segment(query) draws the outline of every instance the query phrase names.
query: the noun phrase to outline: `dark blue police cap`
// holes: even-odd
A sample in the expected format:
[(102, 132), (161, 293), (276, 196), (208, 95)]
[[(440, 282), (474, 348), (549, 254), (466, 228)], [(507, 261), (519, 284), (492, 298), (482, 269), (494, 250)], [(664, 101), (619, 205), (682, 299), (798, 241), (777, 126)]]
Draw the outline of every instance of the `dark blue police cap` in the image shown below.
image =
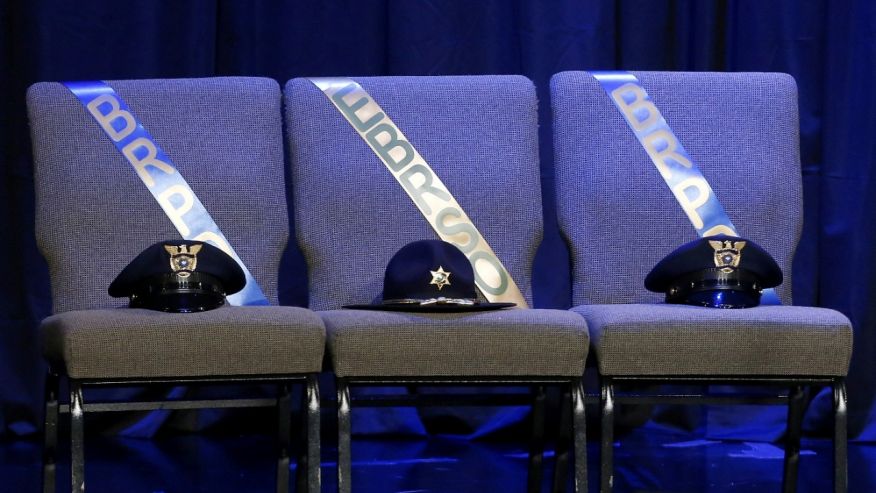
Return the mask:
[(645, 287), (650, 291), (666, 293), (666, 302), (721, 308), (741, 308), (757, 306), (760, 302), (761, 290), (781, 285), (783, 278), (782, 271), (773, 258), (762, 248), (751, 240), (725, 235), (717, 235), (698, 239), (681, 246), (661, 260), (651, 271), (645, 279)]
[(463, 252), (450, 243), (439, 240), (420, 240), (409, 243), (398, 250), (390, 260), (385, 271), (382, 301), (364, 305), (346, 305), (345, 308), (403, 311), (436, 312), (455, 312), (489, 310), (515, 306), (515, 303), (491, 303), (478, 300), (475, 284), (474, 272), (471, 264)]
[(240, 291), (246, 284), (245, 274), (236, 261), (220, 249), (208, 243), (184, 240), (158, 242), (143, 251), (123, 269), (109, 287), (108, 292), (112, 297), (129, 297), (131, 308), (144, 308), (169, 312), (196, 312), (209, 310), (224, 305), (226, 296)]

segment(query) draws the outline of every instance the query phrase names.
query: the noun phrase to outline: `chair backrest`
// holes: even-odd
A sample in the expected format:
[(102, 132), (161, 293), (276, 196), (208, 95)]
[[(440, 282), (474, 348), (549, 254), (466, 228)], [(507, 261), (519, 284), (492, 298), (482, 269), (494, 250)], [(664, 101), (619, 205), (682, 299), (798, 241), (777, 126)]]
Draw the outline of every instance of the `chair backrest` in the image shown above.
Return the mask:
[[(168, 155), (256, 279), (271, 302), (277, 303), (277, 276), (280, 257), (288, 239), (288, 221), (284, 184), (281, 97), (278, 83), (268, 78), (232, 78), (108, 81), (163, 150)], [(36, 232), (38, 245), (49, 266), (54, 312), (125, 305), (128, 300), (111, 298), (106, 288), (123, 267), (147, 246), (159, 241), (181, 237), (134, 170), (74, 95), (60, 83), (38, 83), (29, 88), (27, 100), (33, 144), (36, 203)]]
[[(695, 230), (634, 135), (600, 84), (586, 72), (566, 72), (555, 75), (551, 82), (559, 227), (570, 247), (573, 266), (573, 304), (653, 302), (662, 300), (662, 295), (646, 291), (642, 281), (653, 266), (671, 250), (697, 237)], [(791, 264), (802, 226), (802, 191), (796, 85), (792, 77), (782, 74), (754, 73), (688, 73), (634, 72), (680, 141), (712, 187), (740, 235), (760, 244), (775, 258), (785, 274), (784, 283), (776, 290), (785, 304), (791, 302)]]
[[(531, 303), (530, 280), (533, 257), (542, 234), (537, 138), (537, 103), (533, 83), (522, 76), (463, 76), (459, 77), (383, 77), (355, 79), (385, 111), (448, 188), (511, 274), (527, 301)], [(389, 171), (322, 92), (307, 79), (293, 79), (285, 87), (285, 96), (296, 236), (309, 268), (310, 308), (319, 310), (339, 308), (343, 304), (369, 302), (380, 296), (385, 266), (394, 252), (410, 241), (438, 237)]]

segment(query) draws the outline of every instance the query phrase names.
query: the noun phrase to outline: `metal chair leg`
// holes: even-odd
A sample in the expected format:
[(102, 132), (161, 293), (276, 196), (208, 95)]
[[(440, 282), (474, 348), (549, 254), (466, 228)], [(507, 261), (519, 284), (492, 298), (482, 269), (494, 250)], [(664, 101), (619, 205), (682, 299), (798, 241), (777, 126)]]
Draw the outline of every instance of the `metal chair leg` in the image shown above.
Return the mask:
[(796, 493), (800, 456), (800, 443), (802, 422), (805, 409), (805, 403), (804, 394), (802, 386), (796, 385), (791, 388), (788, 397), (788, 410), (786, 440), (783, 475), (783, 493)]
[(558, 435), (555, 450), (555, 461), (552, 485), (552, 493), (561, 493), (566, 491), (567, 481), (569, 453), (570, 451), (569, 445), (572, 440), (572, 396), (574, 381), (564, 387), (560, 405), (560, 422)]
[(83, 396), (81, 384), (77, 380), (70, 379), (69, 383), (70, 389), (71, 449), (71, 491), (80, 493), (85, 491), (84, 470), (84, 417)]
[(43, 493), (54, 493), (56, 489), (56, 459), (58, 439), (58, 429), (59, 407), (58, 397), (60, 380), (58, 375), (50, 371), (46, 378), (45, 399), (44, 436), (43, 459)]
[(586, 433), (585, 410), (585, 396), (582, 378), (576, 378), (572, 385), (572, 403), (574, 450), (574, 491), (577, 493), (587, 493), (587, 452)]
[(603, 376), (601, 380), (601, 453), (600, 464), (601, 462), (600, 478), (601, 484), (600, 489), (601, 493), (610, 493), (613, 488), (613, 437), (614, 415), (614, 388), (611, 378)]
[(315, 374), (307, 377), (307, 407), (306, 414), (307, 432), (306, 430), (307, 441), (306, 445), (307, 449), (306, 465), (307, 469), (307, 493), (319, 493), (321, 488), (321, 470), (320, 423), (320, 398), (318, 382), (318, 378)]
[(351, 493), (351, 413), (350, 390), (347, 381), (343, 378), (336, 378), (338, 405), (337, 403), (338, 439), (338, 463), (337, 467), (338, 479), (338, 493)]
[(834, 434), (834, 489), (835, 493), (846, 493), (847, 489), (848, 474), (847, 453), (847, 393), (844, 379), (838, 378), (833, 382), (834, 419), (835, 419)]
[(538, 385), (534, 390), (534, 395), (531, 414), (532, 422), (529, 456), (528, 482), (527, 491), (530, 493), (538, 493), (541, 489), (544, 448), (544, 432), (545, 410), (545, 403), (546, 397), (544, 385)]
[(279, 384), (276, 408), (277, 415), (278, 451), (276, 477), (276, 489), (277, 493), (288, 493), (289, 489), (289, 474), (291, 439), (291, 393), (289, 384)]

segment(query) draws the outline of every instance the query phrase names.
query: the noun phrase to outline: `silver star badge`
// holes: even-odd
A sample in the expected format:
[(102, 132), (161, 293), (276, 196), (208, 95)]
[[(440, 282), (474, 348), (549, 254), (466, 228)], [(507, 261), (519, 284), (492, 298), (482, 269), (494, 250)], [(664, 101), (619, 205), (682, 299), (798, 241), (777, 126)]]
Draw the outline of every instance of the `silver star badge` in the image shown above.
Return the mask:
[(434, 284), (438, 287), (439, 291), (446, 285), (450, 285), (449, 277), (452, 273), (444, 271), (442, 266), (439, 266), (438, 270), (434, 271), (430, 271), (432, 278), (430, 284)]

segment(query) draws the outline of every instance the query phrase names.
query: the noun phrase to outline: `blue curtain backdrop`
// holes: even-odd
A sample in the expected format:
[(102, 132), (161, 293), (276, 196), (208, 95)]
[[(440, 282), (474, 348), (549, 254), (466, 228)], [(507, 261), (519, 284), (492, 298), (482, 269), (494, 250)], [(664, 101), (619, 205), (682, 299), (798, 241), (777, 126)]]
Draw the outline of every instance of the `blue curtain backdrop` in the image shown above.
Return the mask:
[[(35, 326), (51, 311), (47, 271), (34, 243), (32, 171), (24, 98), (27, 85), (38, 81), (247, 75), (272, 77), (281, 83), (295, 76), (382, 75), (523, 74), (534, 80), (540, 96), (542, 186), (545, 203), (545, 242), (537, 259), (534, 287), (537, 307), (567, 308), (569, 303), (568, 256), (556, 230), (548, 79), (562, 70), (603, 69), (714, 71), (775, 71), (793, 74), (799, 86), (802, 158), (805, 193), (805, 231), (795, 263), (795, 303), (836, 308), (850, 317), (855, 327), (855, 348), (849, 381), (851, 435), (865, 441), (876, 438), (873, 374), (876, 368), (876, 220), (875, 141), (876, 129), (876, 1), (721, 0), (359, 0), (312, 2), (297, 1), (167, 0), (145, 2), (34, 0), (1, 0), (0, 9), (0, 151), (0, 201), (5, 211), (0, 217), (0, 389), (0, 436), (28, 435), (39, 429), (43, 373)], [(715, 432), (749, 433), (769, 440), (781, 433), (782, 410), (752, 409), (729, 417), (717, 411), (709, 415), (658, 410), (654, 419), (695, 427), (712, 421)], [(286, 258), (281, 298), (288, 304), (306, 304), (304, 283), (292, 282), (304, 269), (293, 245)], [(824, 434), (829, 424), (829, 400), (819, 394), (807, 411), (807, 431)], [(399, 423), (400, 429), (420, 429), (409, 423)]]

